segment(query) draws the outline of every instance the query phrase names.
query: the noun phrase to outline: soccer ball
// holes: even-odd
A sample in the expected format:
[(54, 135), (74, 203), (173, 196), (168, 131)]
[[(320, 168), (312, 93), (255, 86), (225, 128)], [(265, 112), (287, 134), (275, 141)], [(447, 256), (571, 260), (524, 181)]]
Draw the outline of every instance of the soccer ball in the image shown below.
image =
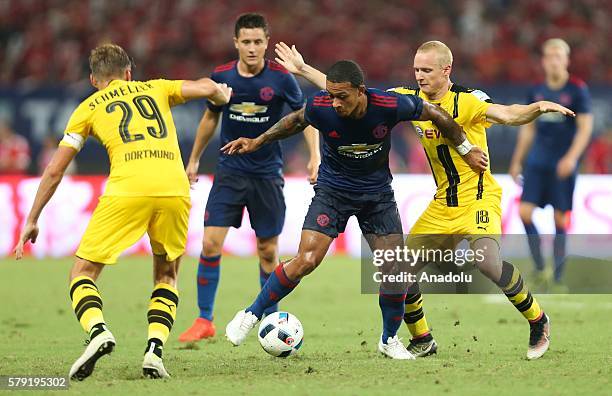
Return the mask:
[(274, 312), (263, 319), (258, 330), (258, 338), (261, 345), (264, 350), (271, 355), (277, 357), (287, 357), (297, 352), (302, 345), (303, 339), (303, 328), (301, 322), (293, 315), (287, 312)]

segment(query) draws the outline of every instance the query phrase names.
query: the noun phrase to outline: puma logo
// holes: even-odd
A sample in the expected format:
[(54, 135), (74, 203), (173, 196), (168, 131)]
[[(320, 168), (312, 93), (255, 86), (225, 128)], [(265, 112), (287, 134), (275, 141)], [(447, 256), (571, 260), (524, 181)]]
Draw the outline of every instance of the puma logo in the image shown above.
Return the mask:
[(157, 298), (153, 301), (155, 302), (157, 302), (161, 303), (165, 305), (172, 311), (175, 307), (176, 306), (172, 305), (166, 303), (162, 300), (158, 298)]
[(477, 229), (481, 229), (485, 231), (487, 230), (487, 227), (479, 226), (477, 226)]

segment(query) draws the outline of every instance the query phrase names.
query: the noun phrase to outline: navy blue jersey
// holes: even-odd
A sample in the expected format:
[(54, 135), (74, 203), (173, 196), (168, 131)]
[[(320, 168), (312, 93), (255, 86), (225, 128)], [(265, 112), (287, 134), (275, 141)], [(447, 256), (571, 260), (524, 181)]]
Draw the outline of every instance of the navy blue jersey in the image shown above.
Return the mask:
[[(266, 60), (263, 70), (255, 76), (247, 78), (240, 75), (237, 69), (237, 60), (217, 67), (211, 75), (211, 79), (219, 83), (225, 83), (233, 88), (233, 93), (229, 104), (218, 106), (208, 103), (209, 110), (215, 112), (223, 111), (220, 137), (222, 146), (231, 141), (241, 137), (255, 138), (265, 132), (282, 117), (284, 104), (288, 104), (293, 111), (303, 107), (304, 101), (302, 92), (294, 76), (278, 63)], [(218, 168), (230, 172), (247, 176), (264, 177), (276, 177), (282, 174), (282, 167), (283, 163), (280, 142), (274, 142), (264, 146), (255, 152), (239, 156), (220, 153)]]
[(424, 105), (422, 99), (412, 95), (401, 95), (376, 89), (366, 89), (368, 104), (366, 113), (361, 119), (341, 118), (332, 107), (332, 100), (327, 91), (321, 91), (307, 99), (305, 114), (306, 121), (319, 130), (323, 139), (322, 158), (318, 176), (318, 184), (344, 190), (364, 192), (379, 192), (390, 191), (392, 178), (389, 168), (390, 130), (401, 121), (419, 119)]
[[(527, 164), (541, 168), (555, 169), (559, 160), (567, 153), (573, 141), (576, 131), (576, 119), (557, 113), (545, 113), (536, 120), (536, 135), (531, 149), (527, 158)], [(584, 82), (575, 78), (570, 78), (564, 87), (559, 90), (551, 90), (545, 83), (534, 86), (528, 98), (528, 103), (544, 100), (558, 103), (572, 110), (577, 114), (590, 113), (590, 96), (588, 88)]]

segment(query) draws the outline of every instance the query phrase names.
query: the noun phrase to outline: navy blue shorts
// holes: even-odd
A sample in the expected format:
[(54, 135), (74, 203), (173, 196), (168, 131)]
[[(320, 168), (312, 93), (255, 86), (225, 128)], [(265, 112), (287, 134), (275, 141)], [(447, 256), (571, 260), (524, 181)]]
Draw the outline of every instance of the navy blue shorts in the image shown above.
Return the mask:
[(248, 210), (251, 225), (257, 237), (262, 238), (269, 238), (277, 236), (281, 233), (284, 224), (286, 207), (283, 193), (284, 181), (282, 177), (264, 178), (251, 177), (224, 172), (217, 172), (214, 178), (213, 184), (209, 194), (205, 212), (204, 226), (234, 227), (239, 228), (242, 220), (244, 208)]
[(555, 209), (564, 212), (572, 210), (573, 195), (576, 179), (576, 172), (565, 179), (559, 179), (554, 168), (550, 169), (534, 167), (527, 165), (523, 174), (524, 182), (522, 195), (520, 201), (532, 203), (542, 208), (549, 204)]
[(363, 234), (385, 235), (394, 234), (402, 234), (402, 225), (393, 191), (381, 193), (363, 193), (346, 191), (320, 186), (314, 186), (315, 193), (304, 222), (303, 229), (314, 230), (333, 238), (344, 231), (349, 218), (354, 215), (356, 216)]

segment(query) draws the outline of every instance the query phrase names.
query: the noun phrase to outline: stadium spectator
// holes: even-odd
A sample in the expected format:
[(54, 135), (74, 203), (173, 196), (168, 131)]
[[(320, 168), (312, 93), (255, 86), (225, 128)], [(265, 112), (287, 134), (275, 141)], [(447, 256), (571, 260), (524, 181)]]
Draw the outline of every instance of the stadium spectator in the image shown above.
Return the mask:
[(0, 174), (25, 174), (27, 171), (31, 161), (30, 154), (30, 148), (28, 142), (23, 136), (16, 134), (10, 126), (4, 121), (0, 119)]
[[(91, 0), (74, 1), (32, 1), (8, 0), (0, 3), (0, 82), (46, 83), (71, 83), (87, 77), (85, 64), (81, 62), (88, 49), (102, 41), (116, 41), (134, 54), (139, 78), (152, 78), (166, 72), (179, 78), (206, 71), (232, 57), (234, 49), (227, 37), (236, 14), (251, 11), (263, 12), (274, 24), (274, 36), (293, 43), (310, 55), (312, 63), (329, 67), (330, 59), (349, 58), (360, 62), (368, 72), (368, 79), (375, 81), (409, 81), (412, 72), (405, 65), (406, 58), (415, 51), (415, 43), (435, 39), (449, 43), (459, 61), (454, 73), (466, 84), (487, 81), (532, 82), (534, 76), (530, 71), (539, 69), (538, 48), (546, 38), (562, 35), (575, 50), (572, 72), (590, 82), (612, 82), (612, 54), (607, 50), (611, 32), (609, 0), (587, 0), (534, 2), (527, 0), (505, 1), (485, 1), (471, 0), (436, 2), (417, 0), (411, 2), (371, 0), (355, 8), (350, 0), (323, 1), (255, 0), (248, 2), (237, 0), (202, 2), (184, 0), (172, 2), (157, 0), (118, 0), (111, 3)], [(307, 27), (309, 35), (298, 36), (297, 26)]]
[(612, 128), (609, 128), (602, 134), (594, 138), (589, 148), (585, 157), (585, 171), (588, 173), (603, 174), (608, 174), (612, 173)]

